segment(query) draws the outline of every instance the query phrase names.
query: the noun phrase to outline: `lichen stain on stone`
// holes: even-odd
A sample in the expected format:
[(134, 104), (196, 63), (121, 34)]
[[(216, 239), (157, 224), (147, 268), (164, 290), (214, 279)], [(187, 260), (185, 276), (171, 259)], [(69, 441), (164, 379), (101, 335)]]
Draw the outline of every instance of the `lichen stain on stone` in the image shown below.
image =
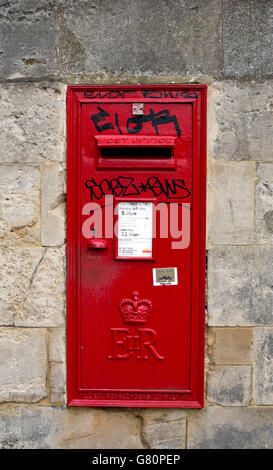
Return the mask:
[(222, 402), (226, 401), (224, 400), (229, 400), (231, 404), (232, 403), (236, 403), (237, 402), (241, 404), (243, 402), (244, 396), (244, 392), (243, 385), (240, 383), (235, 385), (227, 388), (222, 388), (218, 393), (218, 399)]
[(23, 61), (23, 62), (26, 66), (27, 67), (33, 66), (34, 65), (45, 64), (48, 62), (44, 59), (29, 58), (25, 58), (21, 60)]
[(209, 436), (205, 433), (199, 444), (199, 449), (207, 449), (211, 448), (218, 449), (235, 449), (254, 448), (256, 442), (257, 444), (257, 430), (255, 429), (248, 431), (248, 430), (236, 428), (236, 424), (230, 425), (225, 423), (223, 424), (216, 425), (214, 430)]
[(273, 354), (273, 337), (271, 336), (267, 336), (269, 337), (266, 337), (265, 341), (262, 347), (262, 352), (264, 359), (268, 359), (270, 361), (272, 360)]
[(264, 219), (268, 230), (272, 233), (273, 233), (273, 210), (269, 211), (267, 211), (264, 215)]
[(59, 29), (59, 34), (58, 49), (57, 53), (60, 69), (64, 72), (71, 72), (73, 69), (76, 73), (79, 70), (84, 70), (87, 56), (84, 48), (73, 32), (69, 29), (65, 20), (64, 15), (64, 8), (62, 5), (58, 5), (57, 9), (55, 11), (55, 17), (56, 23)]

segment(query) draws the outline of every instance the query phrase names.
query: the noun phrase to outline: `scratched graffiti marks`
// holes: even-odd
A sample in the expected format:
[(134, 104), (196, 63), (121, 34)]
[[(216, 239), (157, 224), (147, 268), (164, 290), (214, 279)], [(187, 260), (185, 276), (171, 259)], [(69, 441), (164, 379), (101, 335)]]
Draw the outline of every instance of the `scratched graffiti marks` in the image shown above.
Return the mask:
[[(144, 98), (157, 99), (163, 98), (174, 99), (182, 98), (187, 99), (197, 99), (199, 95), (195, 92), (173, 91), (163, 90), (164, 91), (156, 90), (151, 91), (149, 90), (141, 90), (141, 94)], [(112, 90), (105, 92), (98, 91), (94, 91), (84, 92), (84, 97), (88, 99), (94, 99), (92, 100), (99, 99), (101, 100), (106, 99), (125, 99), (129, 93), (136, 93), (136, 90)]]
[(186, 186), (184, 179), (173, 178), (172, 180), (165, 179), (161, 180), (159, 177), (151, 176), (138, 184), (135, 183), (135, 177), (128, 177), (121, 176), (111, 179), (104, 178), (99, 183), (93, 178), (86, 180), (85, 185), (90, 192), (90, 201), (99, 200), (106, 195), (112, 195), (118, 197), (138, 196), (142, 193), (146, 193), (147, 196), (152, 195), (155, 197), (159, 197), (163, 194), (168, 199), (184, 199), (190, 196), (191, 192)]
[[(159, 134), (158, 126), (170, 123), (174, 124), (178, 138), (181, 134), (181, 130), (177, 119), (175, 115), (170, 116), (169, 110), (164, 110), (157, 112), (159, 113), (154, 113), (153, 109), (150, 109), (150, 113), (147, 115), (138, 115), (127, 119), (127, 129), (128, 133), (132, 134), (139, 133), (143, 127), (143, 123), (151, 121), (152, 124), (155, 130), (157, 135)], [(133, 123), (133, 127), (129, 126)]]
[[(169, 109), (165, 109), (155, 113), (151, 107), (149, 114), (145, 115), (141, 115), (130, 117), (127, 120), (126, 126), (128, 134), (136, 134), (140, 132), (143, 128), (143, 123), (151, 122), (154, 128), (157, 135), (159, 134), (158, 126), (173, 123), (178, 137), (180, 137), (181, 133), (181, 129), (177, 120), (176, 115), (170, 115)], [(115, 129), (114, 125), (110, 122), (100, 123), (106, 121), (106, 117), (110, 117), (109, 113), (102, 108), (97, 105), (98, 113), (91, 114), (90, 118), (93, 122), (95, 127), (98, 132), (102, 132), (111, 129)], [(118, 113), (115, 113), (115, 122), (118, 130), (121, 135), (122, 131), (119, 125), (119, 120)]]

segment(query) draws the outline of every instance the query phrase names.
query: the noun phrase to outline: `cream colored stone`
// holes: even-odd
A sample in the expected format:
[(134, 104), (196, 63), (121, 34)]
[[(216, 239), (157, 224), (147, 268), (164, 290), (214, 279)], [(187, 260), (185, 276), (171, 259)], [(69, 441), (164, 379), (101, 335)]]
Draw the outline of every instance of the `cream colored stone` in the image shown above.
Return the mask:
[(210, 170), (208, 176), (210, 191), (213, 195), (213, 202), (210, 197), (209, 242), (214, 245), (236, 244), (236, 245), (252, 243), (254, 238), (254, 190), (255, 168), (253, 163), (249, 162), (220, 162), (214, 161), (210, 166)]
[(214, 136), (214, 141), (212, 153), (214, 158), (218, 159), (235, 160), (256, 160), (273, 161), (273, 134), (272, 130), (273, 122), (272, 104), (273, 100), (272, 85), (272, 81), (244, 83), (237, 83), (233, 81), (227, 81), (217, 84), (218, 93), (214, 95), (214, 108), (216, 113), (217, 131)]
[(64, 277), (64, 260), (63, 253), (58, 249), (50, 248), (46, 249), (38, 248), (0, 248), (0, 299), (1, 303), (0, 320), (0, 325), (33, 326), (64, 326), (64, 296), (65, 292)]
[(250, 401), (251, 373), (251, 366), (214, 366), (207, 372), (207, 400), (214, 404), (225, 406), (245, 406), (249, 405)]
[(46, 381), (46, 331), (43, 329), (0, 328), (0, 401), (3, 402), (36, 402), (47, 396)]
[(261, 244), (273, 243), (273, 164), (267, 163), (258, 163), (257, 166), (256, 195), (256, 238), (258, 243)]
[(236, 365), (243, 364), (251, 364), (252, 360), (251, 350), (252, 346), (252, 330), (249, 328), (220, 328), (210, 328), (209, 331), (211, 342), (209, 345), (210, 349), (209, 354), (212, 362), (216, 364), (231, 364)]
[(272, 247), (268, 246), (259, 247), (257, 246), (226, 246), (224, 247), (216, 247), (209, 250), (208, 263), (208, 322), (210, 326), (239, 326), (272, 325), (273, 279), (273, 273), (272, 269), (273, 261), (273, 252)]
[(64, 363), (51, 363), (50, 366), (50, 401), (53, 403), (65, 402), (66, 400), (65, 391), (66, 393), (66, 372)]
[(49, 331), (49, 360), (55, 362), (65, 362), (66, 356), (65, 358), (66, 352), (66, 340), (65, 329), (63, 328), (51, 328)]
[(113, 410), (109, 409), (99, 410), (94, 408), (82, 407), (68, 408), (57, 406), (15, 406), (7, 405), (0, 408), (0, 447), (4, 448), (71, 449), (139, 449), (143, 447), (140, 439), (138, 419), (124, 410)]
[(64, 95), (65, 89), (64, 85), (58, 84), (40, 83), (25, 83), (23, 84), (15, 84), (1, 85), (0, 90), (0, 110), (1, 114), (0, 133), (0, 150), (2, 162), (37, 163), (48, 161), (63, 161), (63, 149), (65, 110), (65, 102)]
[(271, 449), (273, 446), (273, 435), (272, 431), (273, 413), (273, 409), (268, 407), (237, 407), (235, 410), (234, 407), (224, 407), (212, 406), (206, 409), (192, 411), (188, 421), (188, 449)]
[(181, 448), (184, 449), (186, 445), (186, 414), (184, 410), (180, 409), (164, 409), (166, 410), (154, 409), (143, 411), (141, 415), (143, 424), (142, 433), (144, 441), (150, 448), (161, 449), (177, 449)]
[(253, 386), (253, 398), (256, 405), (273, 405), (273, 327), (268, 328), (255, 328), (253, 331)]
[(0, 167), (0, 245), (22, 244), (27, 242), (34, 243), (40, 242), (40, 174), (38, 168), (22, 166), (10, 166), (6, 165)]
[(142, 448), (142, 443), (140, 438), (138, 421), (135, 417), (124, 410), (118, 410), (104, 409), (104, 410), (95, 410), (92, 425), (87, 427), (82, 425), (82, 418), (86, 412), (82, 411), (81, 415), (77, 413), (78, 417), (72, 412), (66, 414), (64, 424), (67, 437), (60, 442), (60, 447), (74, 449), (88, 448), (101, 449), (135, 449)]
[(16, 316), (16, 324), (23, 326), (38, 326), (64, 326), (64, 297), (65, 293), (64, 270), (64, 257), (60, 250), (51, 248), (45, 249), (43, 258), (38, 266), (27, 295), (24, 301), (23, 308), (19, 310)]
[(43, 246), (58, 246), (63, 244), (65, 239), (65, 206), (64, 183), (64, 174), (62, 168), (57, 164), (53, 164), (42, 167), (41, 172), (42, 172), (41, 199), (41, 237)]

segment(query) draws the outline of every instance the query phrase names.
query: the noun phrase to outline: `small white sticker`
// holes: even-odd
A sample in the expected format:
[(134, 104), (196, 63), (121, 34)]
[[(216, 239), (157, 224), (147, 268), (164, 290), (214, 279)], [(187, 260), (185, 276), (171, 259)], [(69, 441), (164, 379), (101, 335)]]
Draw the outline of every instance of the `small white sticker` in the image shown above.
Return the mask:
[(153, 285), (155, 286), (172, 285), (176, 285), (178, 284), (177, 273), (177, 269), (176, 267), (172, 267), (170, 268), (154, 268), (153, 271)]
[(135, 115), (143, 115), (144, 113), (144, 103), (133, 103), (132, 106), (132, 114)]

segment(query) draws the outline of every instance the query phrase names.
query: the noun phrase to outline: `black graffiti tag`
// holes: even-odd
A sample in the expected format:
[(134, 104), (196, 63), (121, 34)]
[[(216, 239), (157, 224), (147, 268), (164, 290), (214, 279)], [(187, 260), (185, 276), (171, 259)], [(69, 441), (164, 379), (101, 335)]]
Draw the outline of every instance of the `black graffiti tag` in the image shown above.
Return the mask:
[(106, 120), (106, 117), (110, 116), (108, 112), (99, 107), (96, 108), (100, 111), (98, 113), (94, 114), (93, 113), (90, 117), (94, 124), (97, 131), (100, 132), (110, 129), (114, 129), (114, 126), (110, 123), (106, 123), (102, 125), (98, 125), (99, 122), (102, 122)]
[[(181, 130), (177, 119), (175, 115), (170, 116), (169, 110), (164, 110), (157, 112), (159, 113), (154, 113), (153, 109), (150, 109), (150, 114), (146, 115), (141, 115), (135, 116), (128, 118), (127, 123), (127, 129), (128, 133), (132, 134), (139, 133), (142, 129), (143, 123), (151, 121), (152, 124), (155, 129), (157, 135), (159, 134), (158, 130), (158, 126), (170, 123), (174, 123), (174, 124), (178, 138), (181, 134)], [(133, 124), (134, 126), (132, 129), (129, 124)]]
[[(181, 134), (181, 129), (178, 122), (176, 115), (170, 115), (169, 109), (165, 109), (156, 113), (151, 107), (149, 114), (145, 115), (141, 115), (129, 117), (126, 125), (128, 134), (137, 134), (142, 130), (144, 122), (145, 123), (151, 122), (154, 128), (157, 135), (159, 134), (158, 126), (165, 125), (173, 122), (178, 138)], [(100, 132), (110, 129), (115, 129), (114, 125), (110, 122), (107, 122), (101, 125), (99, 125), (100, 122), (104, 122), (109, 115), (110, 114), (99, 106), (97, 108), (99, 112), (91, 115), (90, 118), (93, 122), (97, 131)], [(115, 113), (115, 122), (118, 130), (121, 135), (122, 131), (119, 125), (118, 113)]]
[[(144, 98), (151, 98), (158, 99), (163, 98), (176, 99), (180, 98), (189, 99), (198, 99), (198, 94), (192, 91), (190, 92), (174, 90), (141, 90), (141, 93)], [(137, 91), (135, 90), (112, 90), (108, 91), (92, 91), (84, 92), (84, 97), (88, 99), (94, 99), (92, 100), (99, 99), (101, 100), (106, 99), (122, 99), (126, 98), (127, 94), (134, 93)]]
[(90, 201), (99, 200), (106, 195), (112, 195), (117, 197), (136, 196), (142, 193), (149, 193), (156, 197), (160, 197), (163, 193), (167, 199), (184, 199), (190, 196), (191, 194), (190, 190), (186, 187), (184, 179), (179, 179), (175, 178), (170, 181), (166, 178), (162, 181), (158, 177), (154, 176), (149, 177), (144, 181), (140, 182), (139, 184), (135, 184), (135, 178), (120, 176), (116, 178), (110, 179), (105, 178), (98, 182), (93, 178), (86, 180), (85, 185), (90, 192)]

